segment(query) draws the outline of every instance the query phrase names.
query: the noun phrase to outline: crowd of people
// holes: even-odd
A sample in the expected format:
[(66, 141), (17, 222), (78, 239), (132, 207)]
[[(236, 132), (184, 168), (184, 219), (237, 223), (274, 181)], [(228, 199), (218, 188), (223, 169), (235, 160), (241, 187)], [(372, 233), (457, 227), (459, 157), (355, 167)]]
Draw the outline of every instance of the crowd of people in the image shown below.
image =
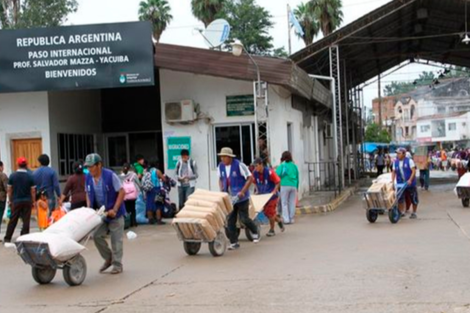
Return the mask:
[[(104, 167), (102, 157), (95, 153), (88, 155), (85, 160), (75, 162), (72, 167), (73, 173), (66, 181), (65, 188), (61, 191), (57, 173), (50, 165), (50, 157), (44, 154), (38, 157), (40, 167), (33, 172), (28, 167), (28, 161), (22, 157), (17, 160), (18, 170), (8, 177), (4, 172), (4, 165), (0, 160), (0, 216), (4, 216), (6, 207), (9, 207), (9, 220), (3, 242), (10, 243), (20, 218), (22, 222), (21, 235), (29, 234), (32, 214), (36, 218), (41, 232), (69, 211), (85, 207), (96, 209), (105, 208), (104, 223), (94, 232), (94, 242), (104, 262), (100, 269), (101, 273), (112, 267), (111, 274), (118, 274), (122, 272), (123, 242), (126, 215), (132, 228), (137, 226), (136, 202), (141, 195), (145, 201), (145, 209), (149, 224), (164, 225), (164, 208), (169, 202), (169, 190), (177, 185), (180, 210), (187, 199), (195, 190), (198, 177), (198, 169), (196, 161), (191, 158), (188, 150), (182, 150), (180, 160), (176, 163), (175, 180), (168, 176), (160, 169), (158, 159), (153, 157), (147, 161), (142, 155), (138, 155), (132, 165), (128, 163), (123, 164), (121, 173), (117, 174), (113, 171)], [(249, 215), (249, 206), (250, 190), (257, 194), (272, 194), (271, 198), (265, 206), (263, 212), (269, 221), (268, 237), (274, 236), (276, 223), (282, 232), (286, 230), (284, 224), (293, 224), (294, 220), (299, 182), (299, 172), (290, 152), (286, 151), (282, 154), (281, 163), (276, 169), (266, 164), (266, 159), (258, 158), (249, 167), (237, 159), (231, 148), (224, 147), (219, 154), (221, 161), (218, 167), (219, 186), (221, 191), (226, 192), (231, 196), (234, 209), (227, 219), (227, 232), (230, 242), (229, 250), (234, 250), (240, 247), (236, 225), (238, 220), (251, 230), (254, 243), (259, 242), (261, 236), (254, 222)], [(106, 242), (109, 235), (111, 246)]]

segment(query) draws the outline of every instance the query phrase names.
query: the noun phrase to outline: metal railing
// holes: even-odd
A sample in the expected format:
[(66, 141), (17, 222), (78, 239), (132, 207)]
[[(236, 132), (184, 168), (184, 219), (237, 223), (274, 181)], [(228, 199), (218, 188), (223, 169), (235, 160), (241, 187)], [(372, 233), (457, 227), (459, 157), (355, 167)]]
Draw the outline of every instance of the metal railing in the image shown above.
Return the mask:
[(329, 191), (330, 192), (334, 192), (336, 198), (336, 195), (341, 193), (341, 182), (339, 170), (339, 166), (338, 162), (330, 161), (324, 162), (307, 162), (308, 167), (309, 189), (310, 193)]

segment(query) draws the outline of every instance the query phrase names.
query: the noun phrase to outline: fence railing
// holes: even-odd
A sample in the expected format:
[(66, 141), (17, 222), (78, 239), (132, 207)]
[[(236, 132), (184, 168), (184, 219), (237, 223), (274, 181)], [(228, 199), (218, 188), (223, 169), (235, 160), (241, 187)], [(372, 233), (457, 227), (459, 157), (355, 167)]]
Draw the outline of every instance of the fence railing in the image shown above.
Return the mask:
[(334, 192), (336, 198), (336, 195), (341, 193), (341, 187), (339, 174), (339, 166), (337, 162), (331, 161), (324, 162), (307, 162), (308, 167), (309, 189), (310, 193), (329, 191), (330, 192)]

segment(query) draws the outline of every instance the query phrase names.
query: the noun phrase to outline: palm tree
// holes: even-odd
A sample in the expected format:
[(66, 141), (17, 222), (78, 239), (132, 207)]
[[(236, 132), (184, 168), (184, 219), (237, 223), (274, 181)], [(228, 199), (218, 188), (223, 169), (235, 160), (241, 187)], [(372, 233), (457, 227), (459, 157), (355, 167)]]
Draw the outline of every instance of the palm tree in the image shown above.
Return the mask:
[(317, 19), (320, 23), (320, 27), (322, 32), (324, 36), (327, 36), (340, 26), (343, 18), (342, 5), (342, 0), (312, 0), (311, 3), (313, 11)]
[(166, 0), (147, 0), (140, 2), (139, 8), (139, 19), (142, 21), (150, 21), (153, 26), (153, 30), (155, 41), (159, 42), (161, 35), (168, 25), (173, 18), (170, 12), (171, 8)]
[(199, 20), (203, 22), (206, 28), (213, 21), (217, 18), (217, 16), (222, 10), (225, 4), (226, 0), (191, 0), (192, 12), (195, 17)]
[(313, 41), (314, 37), (316, 37), (320, 31), (320, 27), (319, 23), (314, 14), (312, 5), (311, 1), (306, 3), (300, 3), (294, 11), (294, 14), (297, 19), (302, 27), (305, 35), (302, 36), (296, 32), (297, 36), (301, 38), (304, 42), (306, 46), (310, 45)]

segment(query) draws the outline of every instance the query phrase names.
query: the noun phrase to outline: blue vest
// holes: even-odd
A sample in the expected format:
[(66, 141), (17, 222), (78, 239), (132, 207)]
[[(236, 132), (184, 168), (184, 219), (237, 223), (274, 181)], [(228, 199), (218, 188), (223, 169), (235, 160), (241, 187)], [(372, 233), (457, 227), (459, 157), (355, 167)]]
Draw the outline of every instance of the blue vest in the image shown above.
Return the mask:
[[(246, 183), (245, 177), (241, 174), (240, 167), (240, 163), (237, 159), (233, 159), (232, 161), (230, 174), (227, 178), (226, 170), (226, 166), (222, 163), (219, 164), (220, 180), (222, 182), (223, 190), (224, 192), (228, 192), (232, 197), (237, 196), (238, 193), (241, 192)], [(239, 202), (241, 202), (249, 199), (250, 195), (248, 190), (244, 197), (239, 199)], [(230, 181), (230, 184), (227, 182)]]
[[(396, 175), (397, 179), (397, 183), (400, 184), (406, 183), (410, 178), (412, 174), (412, 169), (410, 166), (410, 159), (405, 157), (403, 161), (403, 170), (405, 177), (404, 176), (403, 178), (400, 170), (399, 165), (400, 160), (398, 159), (395, 160), (394, 168)], [(416, 185), (416, 177), (415, 177), (412, 183), (411, 187), (417, 186)]]
[[(119, 192), (114, 190), (113, 181), (113, 177), (112, 179), (114, 173), (110, 170), (103, 168), (102, 170), (103, 190), (106, 193), (104, 194), (105, 212), (113, 209), (117, 199)], [(86, 177), (86, 190), (91, 206), (96, 209), (96, 200), (94, 186), (93, 178), (89, 173)], [(117, 213), (116, 218), (118, 218), (126, 214), (126, 211), (124, 203), (122, 203)]]
[[(263, 180), (261, 180), (261, 176), (259, 172), (258, 171), (254, 171), (254, 176), (256, 183), (258, 191), (258, 194), (267, 194), (272, 193), (275, 189), (276, 186), (273, 181), (270, 180), (270, 169), (265, 167), (262, 176), (263, 174)], [(274, 200), (279, 196), (275, 195), (269, 200)]]

